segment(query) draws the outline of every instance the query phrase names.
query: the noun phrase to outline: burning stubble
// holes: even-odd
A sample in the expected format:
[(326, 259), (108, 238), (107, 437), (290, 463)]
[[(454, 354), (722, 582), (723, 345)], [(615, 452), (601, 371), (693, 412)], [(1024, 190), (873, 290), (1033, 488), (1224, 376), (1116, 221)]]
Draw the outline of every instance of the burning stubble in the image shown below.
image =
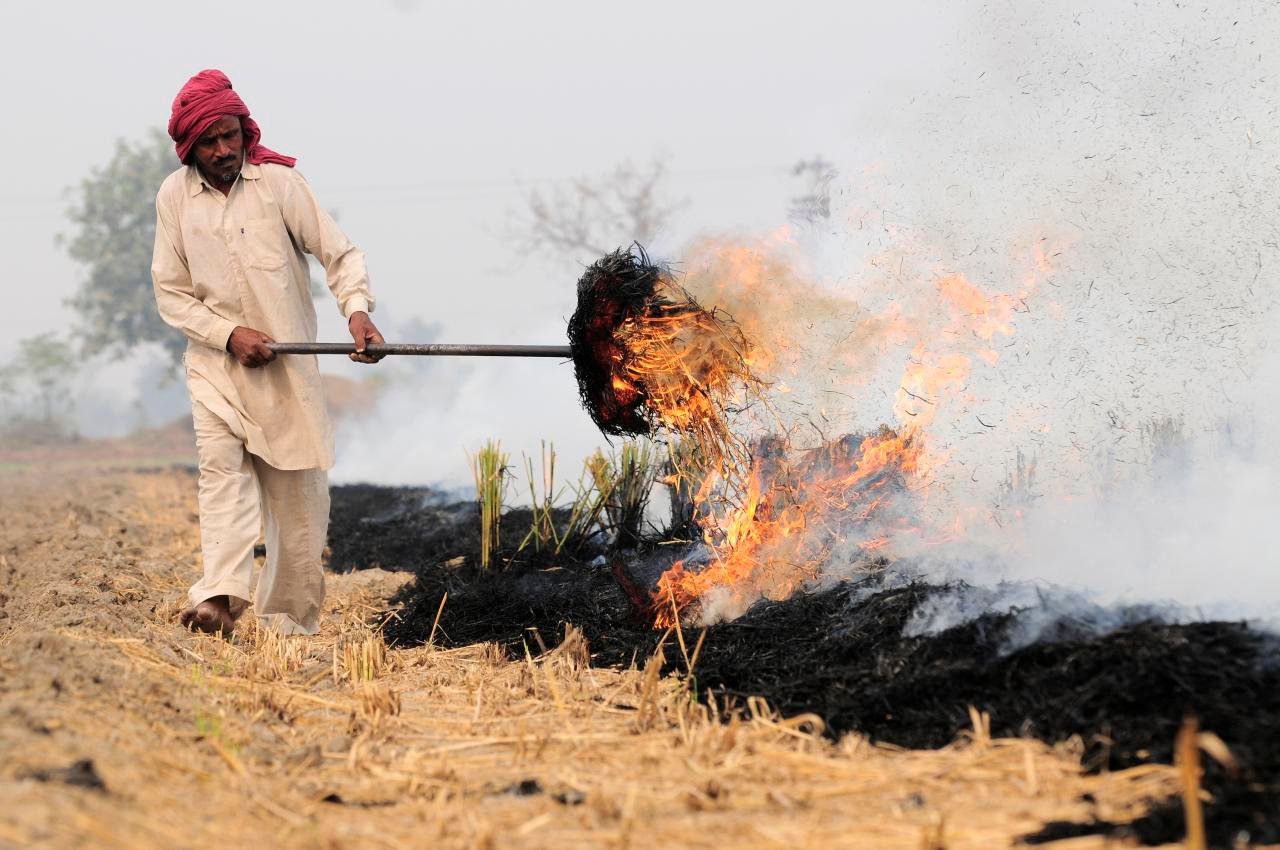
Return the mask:
[[(1013, 298), (988, 292), (957, 274), (939, 275), (928, 296), (912, 306), (896, 300), (877, 315), (844, 293), (827, 291), (802, 277), (779, 246), (704, 243), (693, 255), (694, 270), (684, 279), (703, 293), (710, 310), (641, 251), (617, 251), (589, 268), (579, 284), (579, 304), (569, 328), (583, 401), (602, 431), (614, 434), (663, 433), (681, 438), (668, 483), (690, 494), (699, 543), (689, 557), (674, 562), (656, 584), (649, 607), (659, 626), (704, 609), (703, 600), (714, 596), (728, 613), (739, 612), (757, 598), (783, 598), (819, 580), (836, 553), (849, 553), (864, 566), (876, 564), (902, 536), (933, 542), (953, 536), (957, 523), (927, 523), (920, 510), (933, 469), (946, 455), (927, 453), (926, 431), (950, 398), (962, 391), (973, 364), (998, 358), (989, 348), (995, 336), (1012, 334)], [(822, 365), (839, 364), (841, 386), (866, 385), (877, 370), (897, 369), (893, 410), (898, 424), (828, 436), (814, 420), (827, 412), (814, 404), (788, 415), (778, 403)], [(844, 335), (834, 340), (823, 333), (816, 316), (841, 325)]]
[[(583, 401), (605, 434), (698, 434), (677, 452), (677, 487), (695, 502), (697, 542), (659, 588), (653, 604), (710, 619), (734, 616), (756, 599), (849, 577), (880, 559), (921, 560), (940, 581), (960, 562), (971, 580), (1063, 578), (1095, 587), (1114, 577), (1116, 560), (1141, 565), (1151, 560), (1150, 522), (1084, 522), (1074, 517), (1094, 504), (1108, 521), (1114, 512), (1093, 491), (1119, 488), (1144, 467), (1143, 424), (1159, 414), (1185, 413), (1188, 433), (1203, 433), (1265, 384), (1251, 380), (1235, 392), (1229, 379), (1273, 333), (1275, 156), (1256, 141), (1251, 124), (1274, 106), (1265, 85), (1232, 86), (1233, 81), (1264, 79), (1275, 58), (1239, 43), (1184, 37), (1211, 32), (1275, 32), (1274, 13), (1261, 5), (1239, 26), (1222, 12), (1169, 11), (1175, 29), (1119, 26), (1102, 4), (1083, 19), (1050, 6), (1032, 22), (1044, 55), (1013, 61), (1002, 36), (990, 44), (989, 73), (971, 74), (935, 95), (910, 133), (892, 133), (833, 189), (830, 216), (820, 229), (781, 229), (760, 239), (701, 238), (682, 253), (680, 278), (633, 252), (616, 252), (587, 271), (570, 331)], [(1209, 502), (1222, 490), (1211, 477), (1200, 488), (1160, 488), (1140, 503), (1169, 504), (1191, 492)], [(1200, 537), (1234, 544), (1242, 562), (1260, 563), (1257, 532)], [(1243, 515), (1212, 509), (1168, 524), (1192, 530), (1206, 518)], [(1132, 582), (1147, 599), (1169, 581), (1137, 573)], [(1255, 509), (1263, 516), (1275, 505), (1272, 474)], [(1139, 79), (1104, 74), (1136, 64), (1156, 69)], [(1005, 32), (1003, 10), (978, 35)], [(1009, 470), (1024, 453), (1035, 476)], [(857, 474), (873, 459), (883, 461), (882, 474)], [(1240, 95), (1224, 107), (1220, 94), (1230, 87)], [(1182, 573), (1182, 559), (1164, 559), (1170, 572)], [(972, 556), (965, 544), (985, 544), (986, 554)]]
[[(832, 284), (810, 278), (784, 230), (758, 243), (704, 240), (688, 254), (688, 271), (678, 284), (670, 270), (651, 264), (643, 253), (616, 252), (590, 268), (579, 285), (579, 309), (570, 325), (583, 399), (605, 433), (664, 433), (680, 437), (668, 482), (689, 496), (698, 540), (687, 556), (674, 562), (655, 584), (648, 607), (657, 624), (737, 615), (758, 598), (780, 599), (824, 581), (835, 563), (844, 574), (880, 567), (899, 551), (939, 545), (963, 535), (966, 519), (932, 493), (935, 474), (948, 460), (947, 445), (935, 437), (935, 425), (948, 426), (965, 404), (972, 373), (999, 360), (995, 345), (1012, 334), (1017, 304), (1041, 279), (1036, 272), (1023, 277), (1013, 293), (990, 290), (953, 271), (923, 272), (907, 286), (900, 278), (868, 276)], [(882, 410), (892, 425), (841, 417), (850, 412)], [(1034, 255), (1027, 264), (1043, 272), (1042, 256)], [(877, 396), (892, 401), (888, 409), (874, 403)]]
[(795, 452), (780, 437), (759, 442), (745, 491), (721, 502), (726, 508), (717, 512), (709, 499), (696, 505), (713, 558), (701, 570), (690, 569), (686, 561), (678, 561), (660, 577), (650, 605), (658, 626), (670, 626), (713, 594), (739, 610), (758, 598), (784, 599), (818, 578), (837, 547), (853, 543), (870, 559), (889, 541), (881, 530), (889, 527), (910, 528), (910, 518), (897, 513), (919, 460), (921, 444), (912, 431), (900, 435), (888, 427), (861, 439), (851, 436), (805, 451)]

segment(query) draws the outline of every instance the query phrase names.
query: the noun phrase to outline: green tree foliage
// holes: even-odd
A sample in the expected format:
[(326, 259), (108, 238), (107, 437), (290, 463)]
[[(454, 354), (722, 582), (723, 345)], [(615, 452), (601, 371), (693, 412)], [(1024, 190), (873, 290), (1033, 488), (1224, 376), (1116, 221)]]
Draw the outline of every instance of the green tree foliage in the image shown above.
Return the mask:
[(170, 139), (154, 128), (142, 142), (118, 141), (114, 155), (104, 166), (93, 169), (76, 190), (76, 204), (67, 212), (74, 225), (73, 231), (63, 237), (70, 257), (86, 266), (89, 274), (69, 303), (79, 314), (82, 350), (85, 355), (105, 353), (119, 358), (139, 344), (158, 341), (177, 359), (185, 348), (185, 337), (160, 320), (154, 301), (150, 271), (155, 229), (155, 195), (164, 178), (178, 166)]

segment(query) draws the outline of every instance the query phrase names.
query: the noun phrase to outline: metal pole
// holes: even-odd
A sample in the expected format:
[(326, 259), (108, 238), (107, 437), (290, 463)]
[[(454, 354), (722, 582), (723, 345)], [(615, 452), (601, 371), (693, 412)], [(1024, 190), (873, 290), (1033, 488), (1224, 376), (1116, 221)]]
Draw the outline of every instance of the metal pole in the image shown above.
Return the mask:
[[(570, 359), (571, 351), (570, 346), (454, 344), (368, 344), (364, 353), (378, 355), (459, 356), (539, 357)], [(276, 354), (350, 354), (355, 352), (354, 343), (314, 343), (276, 342), (267, 344)]]

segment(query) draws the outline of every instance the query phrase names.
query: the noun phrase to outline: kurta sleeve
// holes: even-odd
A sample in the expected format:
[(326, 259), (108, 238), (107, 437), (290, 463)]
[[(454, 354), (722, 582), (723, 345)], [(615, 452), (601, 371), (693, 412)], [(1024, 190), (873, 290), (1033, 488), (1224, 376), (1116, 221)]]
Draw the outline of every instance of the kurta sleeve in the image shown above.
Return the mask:
[(180, 330), (192, 340), (218, 350), (225, 351), (228, 339), (237, 324), (220, 316), (195, 297), (193, 284), (174, 210), (162, 192), (157, 198), (157, 220), (151, 272), (158, 311), (162, 319), (168, 324)]
[(320, 205), (305, 179), (293, 169), (289, 169), (287, 186), (281, 208), (285, 223), (290, 233), (303, 249), (317, 258), (325, 269), (327, 285), (337, 300), (342, 315), (348, 319), (355, 312), (372, 312), (376, 301), (370, 291), (364, 253), (352, 244), (333, 219)]

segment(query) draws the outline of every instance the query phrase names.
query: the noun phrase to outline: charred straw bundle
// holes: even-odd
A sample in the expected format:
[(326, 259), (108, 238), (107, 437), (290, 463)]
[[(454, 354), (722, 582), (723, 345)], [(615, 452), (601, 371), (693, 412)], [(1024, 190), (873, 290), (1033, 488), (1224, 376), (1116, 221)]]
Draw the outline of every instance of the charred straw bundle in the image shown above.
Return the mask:
[(727, 449), (733, 440), (727, 424), (726, 410), (763, 386), (749, 366), (750, 343), (730, 317), (719, 311), (705, 309), (676, 282), (669, 269), (653, 262), (639, 245), (631, 249), (619, 249), (591, 265), (578, 282), (578, 304), (567, 329), (582, 400), (590, 416), (604, 433), (614, 435), (648, 435), (660, 428), (686, 436), (707, 448), (711, 457), (723, 458), (733, 453)]

